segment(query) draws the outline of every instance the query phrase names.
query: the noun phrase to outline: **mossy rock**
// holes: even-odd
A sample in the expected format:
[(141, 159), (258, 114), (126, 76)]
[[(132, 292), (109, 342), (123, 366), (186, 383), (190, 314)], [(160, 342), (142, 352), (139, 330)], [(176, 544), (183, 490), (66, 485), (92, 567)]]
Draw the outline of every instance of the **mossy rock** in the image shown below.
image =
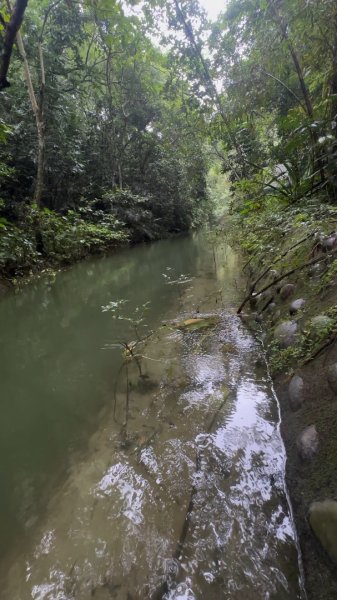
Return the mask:
[(285, 348), (291, 346), (295, 343), (296, 339), (296, 335), (298, 327), (296, 321), (284, 321), (275, 328), (274, 332), (274, 336), (275, 340), (279, 345), (280, 347)]
[(329, 329), (329, 328), (333, 323), (332, 319), (326, 315), (320, 314), (322, 315), (318, 315), (311, 319), (310, 324), (310, 331), (309, 338), (314, 339), (321, 336), (324, 331)]

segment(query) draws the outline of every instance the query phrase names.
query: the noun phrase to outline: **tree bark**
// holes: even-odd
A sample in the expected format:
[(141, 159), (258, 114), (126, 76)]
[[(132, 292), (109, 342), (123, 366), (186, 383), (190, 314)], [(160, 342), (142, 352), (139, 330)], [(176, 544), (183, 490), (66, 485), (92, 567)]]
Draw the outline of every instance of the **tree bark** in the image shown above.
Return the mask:
[[(285, 22), (275, 6), (275, 0), (268, 0), (268, 3), (275, 20), (280, 30), (282, 37), (286, 42), (290, 54), (296, 71), (300, 86), (304, 103), (300, 105), (304, 108), (307, 115), (310, 119), (314, 119), (314, 110), (309, 91), (305, 82), (303, 71), (300, 61), (295, 48), (289, 37), (288, 29), (289, 25)], [(318, 136), (317, 132), (311, 129), (311, 136), (314, 144), (313, 155), (313, 162), (314, 166), (313, 168), (315, 171), (315, 163), (317, 166), (320, 174), (321, 184), (325, 183), (326, 180), (324, 166), (318, 147)]]
[(38, 103), (32, 81), (31, 75), (27, 58), (21, 34), (18, 30), (16, 37), (16, 41), (19, 52), (23, 62), (24, 69), (24, 73), (32, 108), (35, 118), (37, 130), (38, 145), (37, 164), (37, 173), (34, 194), (34, 203), (40, 206), (43, 192), (45, 141), (45, 128), (43, 112), (43, 104), (45, 84), (45, 75), (43, 53), (41, 42), (39, 45), (39, 51), (41, 74), (41, 78), (40, 99)]
[(0, 91), (10, 86), (10, 84), (7, 78), (13, 46), (18, 32), (20, 28), (28, 2), (28, 0), (17, 0), (17, 1), (8, 24), (6, 23), (3, 47), (0, 62)]
[(302, 68), (300, 62), (299, 58), (295, 49), (289, 37), (288, 30), (288, 24), (285, 23), (276, 8), (274, 0), (267, 0), (275, 21), (280, 29), (281, 34), (287, 45), (295, 67), (301, 90), (304, 102), (305, 110), (308, 116), (312, 118), (314, 114), (313, 107), (308, 89), (306, 85)]
[[(334, 35), (333, 56), (332, 67), (331, 90), (331, 97), (332, 95), (331, 103), (331, 107), (330, 116), (332, 121), (337, 121), (337, 10), (336, 8), (334, 19)], [(337, 137), (337, 126), (335, 129), (335, 134)]]

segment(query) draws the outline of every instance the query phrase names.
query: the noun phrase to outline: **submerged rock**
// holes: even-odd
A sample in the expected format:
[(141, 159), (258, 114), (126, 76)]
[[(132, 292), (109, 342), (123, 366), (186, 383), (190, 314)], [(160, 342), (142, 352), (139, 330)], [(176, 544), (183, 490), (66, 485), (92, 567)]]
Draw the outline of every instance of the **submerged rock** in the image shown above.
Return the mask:
[(336, 394), (337, 394), (337, 363), (335, 363), (330, 365), (327, 369), (327, 377), (328, 383), (332, 391)]
[(274, 332), (274, 337), (281, 347), (285, 348), (290, 346), (294, 344), (296, 340), (296, 334), (298, 327), (296, 321), (285, 321), (277, 326)]
[(290, 284), (290, 283), (283, 286), (280, 291), (280, 297), (282, 300), (286, 300), (287, 299), (294, 293), (295, 289), (296, 286), (294, 284)]
[(212, 316), (199, 317), (187, 319), (178, 323), (173, 323), (174, 327), (183, 331), (193, 331), (209, 327), (213, 327), (219, 323), (220, 319), (218, 315), (210, 315)]
[(315, 425), (311, 425), (303, 430), (297, 439), (296, 443), (297, 447), (300, 457), (304, 460), (310, 460), (318, 452), (319, 442), (317, 430)]
[(306, 303), (305, 299), (301, 298), (294, 300), (291, 304), (289, 310), (290, 314), (293, 315), (297, 313), (298, 311), (302, 310), (304, 306)]
[(309, 519), (310, 525), (314, 533), (320, 542), (322, 546), (334, 563), (337, 565), (337, 501), (328, 499), (327, 500), (312, 503), (309, 510)]
[(304, 402), (304, 383), (302, 377), (296, 375), (291, 378), (288, 390), (289, 394), (289, 403), (292, 410), (295, 411), (301, 408), (301, 407)]

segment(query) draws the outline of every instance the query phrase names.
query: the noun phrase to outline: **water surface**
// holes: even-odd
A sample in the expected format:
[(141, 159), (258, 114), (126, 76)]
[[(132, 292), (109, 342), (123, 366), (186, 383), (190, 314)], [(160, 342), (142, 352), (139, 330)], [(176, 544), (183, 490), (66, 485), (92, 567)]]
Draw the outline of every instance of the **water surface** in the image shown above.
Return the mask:
[[(1, 350), (1, 395), (0, 598), (15, 600), (163, 599), (262, 599), (293, 600), (300, 597), (298, 561), (295, 536), (284, 485), (284, 450), (278, 427), (278, 409), (264, 365), (261, 348), (234, 313), (242, 293), (239, 258), (226, 244), (213, 242), (201, 234), (120, 251), (112, 256), (81, 263), (64, 272), (42, 278), (0, 303)], [(217, 316), (215, 326), (188, 331), (175, 326), (187, 318)], [(131, 317), (133, 322), (115, 318), (101, 308), (120, 299), (128, 301), (114, 315)], [(133, 327), (146, 302), (144, 321)], [(134, 355), (122, 350), (126, 343)]]

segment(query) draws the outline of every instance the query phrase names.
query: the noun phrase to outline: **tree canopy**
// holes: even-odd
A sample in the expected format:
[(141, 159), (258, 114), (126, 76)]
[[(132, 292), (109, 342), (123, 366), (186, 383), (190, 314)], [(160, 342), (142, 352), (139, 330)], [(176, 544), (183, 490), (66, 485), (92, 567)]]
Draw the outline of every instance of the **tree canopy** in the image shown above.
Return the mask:
[(0, 216), (1, 238), (0, 268), (8, 272), (23, 272), (46, 257), (61, 262), (122, 241), (152, 239), (201, 224), (212, 210), (213, 194), (207, 194), (206, 178), (211, 162), (216, 160), (230, 183), (234, 209), (244, 214), (269, 203), (294, 203), (318, 194), (321, 201), (336, 202), (337, 62), (337, 9), (334, 0), (230, 0), (216, 22), (210, 23), (196, 0), (153, 0), (149, 2), (102, 0), (29, 0), (14, 3), (2, 2), (0, 11), (2, 50), (0, 70), (0, 169), (1, 179)]

